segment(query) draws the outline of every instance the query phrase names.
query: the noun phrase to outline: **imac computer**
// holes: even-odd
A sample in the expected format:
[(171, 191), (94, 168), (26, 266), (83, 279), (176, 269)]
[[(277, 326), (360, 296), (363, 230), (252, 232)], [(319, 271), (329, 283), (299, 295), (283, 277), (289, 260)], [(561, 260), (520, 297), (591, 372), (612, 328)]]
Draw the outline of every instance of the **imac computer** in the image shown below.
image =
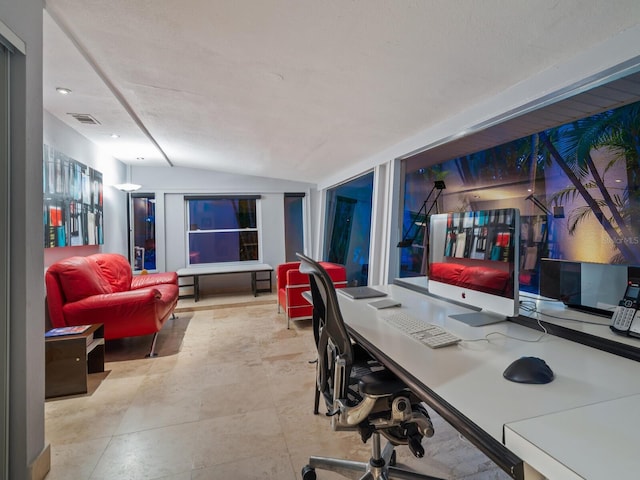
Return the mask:
[(508, 208), (432, 215), (429, 219), (429, 240), (430, 258), (428, 278), (428, 292), (462, 304), (476, 311), (450, 316), (474, 327), (499, 322), (518, 315), (519, 311), (519, 274), (520, 213), (518, 209)]

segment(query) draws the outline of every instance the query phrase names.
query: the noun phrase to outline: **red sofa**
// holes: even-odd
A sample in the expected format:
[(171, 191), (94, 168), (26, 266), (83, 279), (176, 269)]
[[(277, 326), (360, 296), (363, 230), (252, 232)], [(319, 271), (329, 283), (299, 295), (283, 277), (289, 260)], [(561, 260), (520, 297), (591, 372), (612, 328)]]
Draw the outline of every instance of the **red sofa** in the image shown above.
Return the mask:
[[(310, 290), (310, 284), (308, 275), (299, 272), (299, 268), (300, 262), (288, 262), (277, 266), (276, 273), (276, 277), (278, 297), (278, 312), (283, 308), (287, 317), (287, 329), (290, 325), (290, 320), (308, 319), (312, 317), (312, 305), (302, 297), (302, 293)], [(336, 288), (343, 288), (347, 285), (346, 278), (346, 270), (344, 266), (327, 262), (320, 262), (327, 272), (333, 281)]]
[(429, 271), (429, 279), (440, 281), (462, 287), (499, 295), (513, 295), (512, 283), (510, 282), (511, 276), (509, 272), (496, 269), (484, 266), (467, 266), (455, 263), (431, 263)]
[[(128, 260), (123, 256), (118, 254), (101, 253), (84, 257), (78, 256), (71, 257), (52, 264), (46, 271), (45, 278), (49, 316), (53, 327), (59, 327), (100, 323), (104, 324), (104, 336), (106, 340), (127, 337), (157, 334), (176, 307), (178, 299), (178, 285), (176, 272), (157, 273), (133, 276)], [(150, 354), (153, 357), (155, 343), (155, 335)]]

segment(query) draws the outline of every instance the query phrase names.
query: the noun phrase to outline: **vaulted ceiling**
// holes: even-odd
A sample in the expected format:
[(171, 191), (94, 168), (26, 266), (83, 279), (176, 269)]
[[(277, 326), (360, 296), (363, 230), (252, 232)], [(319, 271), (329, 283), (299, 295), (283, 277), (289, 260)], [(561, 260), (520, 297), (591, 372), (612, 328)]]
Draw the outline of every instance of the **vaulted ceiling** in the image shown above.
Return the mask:
[[(314, 182), (340, 171), (457, 114), (638, 24), (640, 4), (637, 0), (596, 1), (572, 0), (555, 1), (367, 0), (161, 0), (153, 1), (47, 0), (44, 21), (44, 108), (127, 164), (164, 167), (179, 166)], [(551, 126), (565, 110), (550, 106), (535, 117), (530, 112), (517, 124), (488, 125), (465, 137), (434, 148), (429, 163), (465, 153), (521, 136), (522, 124)], [(625, 103), (640, 98), (638, 77), (627, 80)], [(56, 86), (72, 89), (71, 95), (58, 95)], [(574, 97), (571, 109), (587, 103)], [(609, 107), (600, 100), (595, 104), (600, 110)]]

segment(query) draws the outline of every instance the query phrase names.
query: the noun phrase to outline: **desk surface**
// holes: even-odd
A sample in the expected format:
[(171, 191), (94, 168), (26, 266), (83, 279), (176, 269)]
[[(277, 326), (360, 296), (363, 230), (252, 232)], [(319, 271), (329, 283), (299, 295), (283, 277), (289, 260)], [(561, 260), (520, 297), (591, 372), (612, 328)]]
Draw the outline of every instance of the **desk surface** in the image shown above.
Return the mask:
[[(489, 336), (490, 341), (462, 342), (455, 346), (432, 350), (385, 323), (383, 318), (399, 309), (376, 310), (366, 304), (374, 300), (354, 300), (338, 294), (343, 317), (353, 333), (389, 359), (420, 384), (427, 387), (425, 401), (432, 404), (431, 392), (443, 399), (458, 416), (464, 416), (501, 444), (503, 440), (503, 429), (506, 424), (515, 424), (515, 431), (523, 430), (525, 435), (538, 418), (640, 393), (640, 363), (547, 334), (538, 342), (521, 341), (495, 334)], [(431, 323), (436, 324), (466, 340), (476, 340), (495, 332), (530, 341), (537, 339), (541, 333), (512, 322), (505, 322), (482, 327), (470, 327), (447, 316), (467, 312), (465, 308), (394, 285), (375, 286), (403, 304), (400, 310)], [(502, 372), (514, 359), (529, 355), (543, 358), (554, 371), (556, 378), (552, 383), (545, 385), (528, 385), (509, 382), (502, 377)], [(558, 444), (544, 439), (545, 435), (532, 441), (529, 449), (521, 449), (517, 455), (545, 475), (544, 464), (537, 464), (532, 451), (549, 448), (548, 454), (559, 462), (572, 462), (573, 457), (563, 453), (574, 448), (570, 438), (593, 434), (590, 428), (576, 424), (562, 433), (568, 438)], [(480, 438), (469, 438), (473, 443), (486, 450)], [(557, 432), (547, 432), (542, 423), (539, 429), (552, 438)], [(515, 423), (532, 418), (531, 424), (519, 425)], [(440, 413), (442, 405), (430, 405)], [(590, 439), (596, 444), (601, 444), (598, 437)], [(464, 435), (475, 437), (473, 430)], [(601, 445), (604, 450), (615, 446)], [(608, 425), (615, 430), (619, 424)]]
[[(637, 471), (640, 464), (637, 451), (637, 440), (640, 427), (640, 417), (631, 413), (637, 410), (640, 400), (640, 394), (621, 398), (508, 424), (505, 428), (506, 445), (515, 453), (535, 452), (537, 462), (547, 468), (549, 478), (572, 478), (618, 479), (634, 477), (631, 472)], [(552, 452), (555, 458), (551, 457), (547, 452)]]
[(177, 276), (208, 275), (253, 272), (260, 271), (273, 271), (273, 267), (271, 265), (263, 263), (258, 263), (248, 264), (244, 263), (242, 264), (224, 264), (201, 266), (196, 266), (181, 268), (177, 270)]

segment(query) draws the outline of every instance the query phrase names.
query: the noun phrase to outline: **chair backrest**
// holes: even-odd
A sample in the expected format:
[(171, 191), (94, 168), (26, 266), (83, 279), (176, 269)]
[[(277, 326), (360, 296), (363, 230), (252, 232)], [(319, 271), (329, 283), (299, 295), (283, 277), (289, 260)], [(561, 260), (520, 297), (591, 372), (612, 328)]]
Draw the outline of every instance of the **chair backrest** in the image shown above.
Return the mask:
[[(353, 351), (351, 341), (340, 310), (334, 285), (326, 270), (317, 262), (302, 254), (296, 254), (300, 260), (300, 272), (308, 274), (309, 278), (314, 310), (313, 319), (318, 353), (317, 384), (318, 389), (324, 396), (327, 403), (332, 402), (334, 398), (345, 398), (347, 394), (348, 382), (353, 362)], [(334, 361), (338, 356), (344, 363), (343, 380), (339, 392), (334, 392)]]

